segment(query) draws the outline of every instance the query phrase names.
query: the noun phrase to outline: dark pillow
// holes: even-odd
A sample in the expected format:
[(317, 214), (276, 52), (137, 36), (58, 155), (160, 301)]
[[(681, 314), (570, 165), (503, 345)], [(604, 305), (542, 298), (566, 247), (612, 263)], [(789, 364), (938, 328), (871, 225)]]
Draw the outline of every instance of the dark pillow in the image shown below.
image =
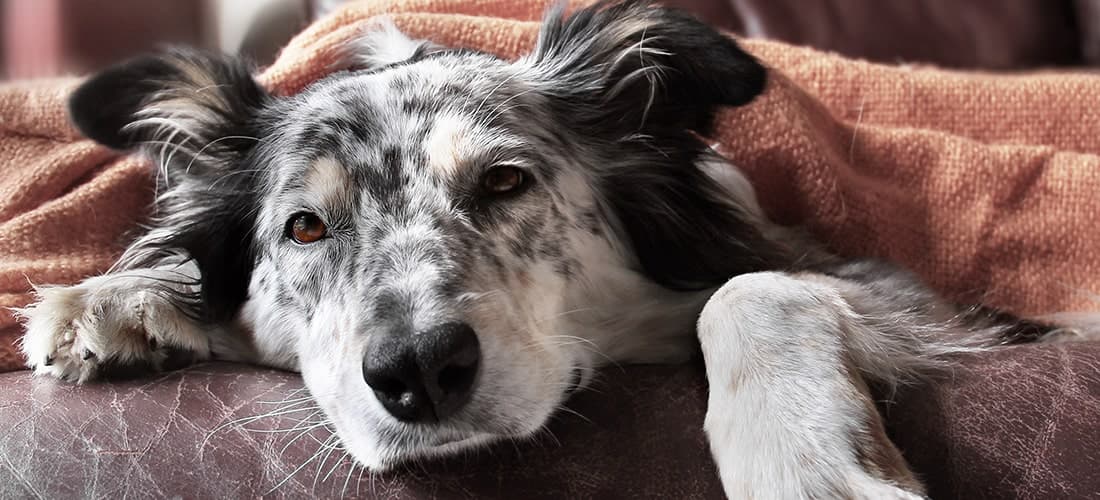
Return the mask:
[(903, 1), (851, 0), (665, 0), (667, 4), (685, 8), (711, 23), (751, 37), (763, 37), (835, 51), (849, 56), (889, 63), (925, 63), (960, 68), (1010, 69), (1076, 64), (1082, 63), (1082, 43), (1095, 64), (1100, 56), (1100, 37), (1094, 24), (1100, 24), (1100, 9), (1097, 0), (1008, 1), (1000, 0), (909, 0)]

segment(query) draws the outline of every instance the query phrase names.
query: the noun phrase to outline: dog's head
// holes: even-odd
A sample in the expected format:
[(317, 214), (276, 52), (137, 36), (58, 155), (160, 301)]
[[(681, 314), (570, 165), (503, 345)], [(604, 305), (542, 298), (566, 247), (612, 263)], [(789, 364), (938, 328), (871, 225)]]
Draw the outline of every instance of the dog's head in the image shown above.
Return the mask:
[(128, 254), (126, 265), (137, 266), (182, 249), (201, 270), (202, 293), (193, 311), (207, 321), (247, 321), (265, 362), (297, 367), (349, 450), (367, 466), (383, 467), (407, 457), (444, 452), (503, 437), (531, 436), (601, 362), (681, 360), (692, 352), (692, 324), (709, 290), (736, 274), (768, 268), (777, 256), (740, 207), (699, 166), (709, 152), (703, 141), (720, 106), (746, 104), (764, 87), (765, 70), (732, 41), (681, 12), (631, 2), (598, 5), (565, 17), (560, 9), (549, 12), (533, 53), (514, 61), (415, 41), (383, 25), (349, 50), (349, 66), (289, 98), (267, 94), (239, 61), (183, 51), (139, 59), (108, 70), (84, 84), (71, 99), (71, 115), (84, 134), (114, 148), (142, 147), (161, 167), (158, 213), (153, 228)]

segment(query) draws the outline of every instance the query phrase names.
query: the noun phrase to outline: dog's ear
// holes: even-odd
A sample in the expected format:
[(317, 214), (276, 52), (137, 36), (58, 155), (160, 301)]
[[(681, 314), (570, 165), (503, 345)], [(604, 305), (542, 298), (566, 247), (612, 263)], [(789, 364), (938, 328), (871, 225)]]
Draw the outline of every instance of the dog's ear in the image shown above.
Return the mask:
[(651, 127), (675, 127), (692, 130), (704, 135), (708, 133), (714, 113), (719, 106), (746, 104), (762, 91), (766, 82), (766, 71), (753, 57), (742, 50), (733, 40), (681, 11), (655, 6), (644, 0), (628, 0), (624, 2), (603, 1), (565, 17), (562, 3), (549, 10), (542, 26), (535, 51), (525, 60), (536, 72), (536, 81), (542, 83), (544, 92), (562, 97), (569, 104), (569, 111), (582, 127), (591, 126), (594, 132), (611, 132), (626, 135), (642, 132)]
[[(174, 49), (163, 53), (139, 57), (111, 67), (88, 79), (74, 91), (69, 100), (69, 115), (81, 134), (113, 149), (126, 150), (140, 148), (156, 151), (171, 153), (188, 166), (188, 171), (201, 175), (204, 167), (215, 167), (210, 160), (232, 160), (255, 144), (256, 115), (270, 96), (252, 77), (249, 66), (239, 59), (197, 51)], [(172, 165), (160, 165), (170, 173)]]
[(417, 60), (426, 55), (446, 49), (439, 45), (426, 40), (414, 39), (402, 32), (389, 17), (379, 16), (367, 23), (359, 36), (354, 38), (339, 50), (336, 66), (333, 70), (370, 70), (405, 62)]
[(604, 210), (630, 243), (642, 272), (656, 282), (672, 289), (697, 290), (720, 285), (734, 275), (777, 268), (786, 256), (761, 233), (751, 215), (697, 166), (711, 155), (700, 137), (709, 134), (715, 113), (721, 106), (746, 104), (762, 91), (766, 82), (766, 70), (729, 38), (680, 11), (656, 6), (646, 1), (628, 0), (621, 2), (599, 2), (566, 17), (560, 5), (548, 12), (534, 53), (517, 63), (529, 70), (529, 79), (547, 99), (558, 121), (566, 123), (576, 132), (571, 139), (586, 145), (585, 150), (595, 156), (588, 165), (596, 181)]
[(263, 134), (260, 113), (271, 96), (252, 78), (249, 65), (230, 57), (186, 50), (174, 50), (160, 54), (141, 57), (119, 64), (88, 79), (70, 96), (69, 110), (72, 121), (85, 136), (114, 149), (143, 151), (158, 165), (159, 198), (148, 232), (130, 246), (118, 264), (125, 269), (147, 267), (182, 253), (194, 260), (201, 273), (201, 294), (193, 312), (214, 321), (229, 318), (246, 299), (252, 264), (252, 222), (248, 214), (254, 214), (257, 170), (246, 166), (247, 158)]

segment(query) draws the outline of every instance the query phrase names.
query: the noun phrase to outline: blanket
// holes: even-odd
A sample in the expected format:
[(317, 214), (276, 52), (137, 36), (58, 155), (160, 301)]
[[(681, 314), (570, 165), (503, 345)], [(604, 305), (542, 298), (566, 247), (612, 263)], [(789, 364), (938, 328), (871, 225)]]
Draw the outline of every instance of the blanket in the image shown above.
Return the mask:
[[(839, 255), (884, 257), (912, 269), (937, 290), (962, 303), (980, 303), (1022, 315), (1100, 309), (1093, 292), (1100, 289), (1100, 147), (1100, 74), (1058, 72), (1003, 75), (946, 71), (928, 67), (878, 65), (771, 41), (741, 40), (742, 45), (771, 68), (768, 88), (752, 104), (720, 113), (714, 137), (724, 154), (751, 178), (769, 215), (780, 223), (804, 225)], [(20, 368), (24, 362), (12, 346), (22, 331), (11, 309), (29, 303), (33, 284), (67, 284), (107, 270), (147, 214), (152, 195), (152, 168), (140, 159), (105, 150), (79, 137), (66, 120), (64, 102), (78, 79), (4, 84), (0, 95), (0, 371)], [(312, 25), (290, 42), (275, 63), (257, 76), (275, 94), (293, 94), (330, 70), (341, 48), (375, 16), (386, 13), (408, 34), (447, 45), (471, 47), (512, 59), (532, 48), (545, 0), (369, 0), (351, 4)]]

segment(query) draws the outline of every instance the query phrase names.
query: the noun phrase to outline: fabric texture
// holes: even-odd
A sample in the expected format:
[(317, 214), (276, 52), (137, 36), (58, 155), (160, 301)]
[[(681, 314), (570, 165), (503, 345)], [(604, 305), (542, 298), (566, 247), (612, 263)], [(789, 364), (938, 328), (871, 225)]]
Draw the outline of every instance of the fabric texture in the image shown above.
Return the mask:
[[(959, 302), (979, 302), (1025, 315), (1098, 308), (1092, 290), (1100, 290), (1100, 233), (1094, 230), (1100, 217), (1100, 143), (1095, 139), (1100, 127), (1100, 76), (1086, 73), (1044, 73), (1004, 76), (872, 64), (775, 42), (746, 40), (742, 44), (772, 69), (768, 89), (753, 104), (721, 113), (715, 138), (729, 159), (744, 169), (756, 186), (767, 212), (780, 223), (803, 224), (839, 254), (881, 256), (911, 268), (936, 288)], [(30, 284), (65, 284), (106, 270), (147, 212), (152, 193), (150, 168), (141, 161), (109, 152), (77, 137), (65, 119), (64, 100), (76, 80), (9, 84), (0, 89), (0, 294), (0, 369), (11, 370), (23, 363), (9, 346), (21, 332), (10, 309), (30, 301)], [(344, 43), (360, 34), (369, 18), (387, 12), (408, 34), (448, 45), (476, 48), (510, 58), (531, 49), (546, 2), (538, 0), (378, 0), (351, 4), (308, 28), (288, 45), (274, 65), (260, 74), (260, 80), (277, 94), (291, 94), (331, 70)]]

